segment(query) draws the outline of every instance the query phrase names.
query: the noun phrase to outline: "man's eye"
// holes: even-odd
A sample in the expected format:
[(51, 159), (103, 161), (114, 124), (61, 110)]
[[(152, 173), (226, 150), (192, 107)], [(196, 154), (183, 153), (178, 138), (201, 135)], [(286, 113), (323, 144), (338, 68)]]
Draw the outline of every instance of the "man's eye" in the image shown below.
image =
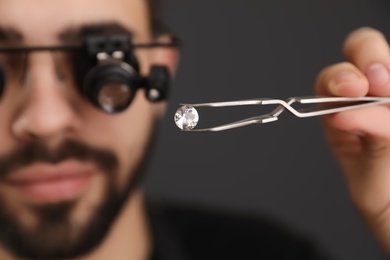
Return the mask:
[(16, 76), (20, 76), (23, 72), (25, 68), (26, 64), (26, 54), (22, 53), (15, 54), (11, 53), (13, 54), (1, 54), (0, 57), (0, 63), (2, 68), (6, 75), (6, 78), (9, 80)]

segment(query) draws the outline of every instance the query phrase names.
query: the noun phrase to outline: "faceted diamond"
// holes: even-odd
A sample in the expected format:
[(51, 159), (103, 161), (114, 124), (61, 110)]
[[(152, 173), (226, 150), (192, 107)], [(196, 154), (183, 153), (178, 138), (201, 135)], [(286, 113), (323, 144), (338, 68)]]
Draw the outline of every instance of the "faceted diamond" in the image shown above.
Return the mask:
[(188, 106), (182, 106), (177, 110), (175, 114), (174, 119), (175, 122), (178, 127), (183, 130), (190, 130), (194, 128), (197, 124), (199, 120), (199, 116), (197, 111), (194, 107)]

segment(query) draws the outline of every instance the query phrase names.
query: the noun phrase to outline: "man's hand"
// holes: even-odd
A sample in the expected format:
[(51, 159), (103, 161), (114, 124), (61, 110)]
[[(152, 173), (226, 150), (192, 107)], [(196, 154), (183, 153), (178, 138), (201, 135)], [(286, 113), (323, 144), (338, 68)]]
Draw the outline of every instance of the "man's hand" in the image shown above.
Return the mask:
[[(371, 107), (352, 110), (324, 117), (324, 121), (327, 138), (343, 169), (350, 191), (353, 200), (375, 234), (390, 255), (390, 105), (380, 105)], [(344, 45), (344, 53), (348, 61), (325, 68), (318, 77), (316, 88), (317, 94), (323, 95), (357, 97), (362, 96), (390, 96), (390, 50), (389, 45), (385, 38), (380, 32), (370, 28), (362, 28), (351, 33), (347, 38)]]

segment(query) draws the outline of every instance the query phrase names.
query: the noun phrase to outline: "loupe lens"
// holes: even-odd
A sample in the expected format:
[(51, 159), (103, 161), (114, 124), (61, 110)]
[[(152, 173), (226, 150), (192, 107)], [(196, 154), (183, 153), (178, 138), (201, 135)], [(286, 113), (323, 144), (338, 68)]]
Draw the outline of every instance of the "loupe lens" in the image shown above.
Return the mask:
[(117, 111), (128, 104), (132, 98), (133, 94), (130, 87), (122, 82), (111, 82), (104, 85), (100, 90), (98, 94), (98, 102), (103, 109), (108, 112), (113, 112)]
[(132, 67), (126, 64), (113, 60), (98, 65), (89, 72), (86, 78), (83, 89), (84, 94), (99, 108), (108, 113), (116, 113), (125, 110), (131, 102), (134, 96), (136, 89), (136, 74)]

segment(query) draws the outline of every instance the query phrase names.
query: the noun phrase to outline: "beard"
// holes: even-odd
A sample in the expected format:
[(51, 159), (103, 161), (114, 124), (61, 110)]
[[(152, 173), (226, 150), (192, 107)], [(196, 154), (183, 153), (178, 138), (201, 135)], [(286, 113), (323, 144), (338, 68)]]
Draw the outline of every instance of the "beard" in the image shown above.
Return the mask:
[[(147, 156), (143, 155), (143, 159), (138, 163), (137, 167), (130, 172), (124, 189), (120, 190), (115, 186), (119, 163), (115, 154), (107, 150), (100, 150), (75, 141), (67, 140), (55, 151), (50, 150), (41, 143), (31, 143), (6, 158), (0, 159), (0, 180), (12, 174), (14, 170), (36, 162), (55, 163), (70, 159), (93, 162), (106, 174), (103, 200), (97, 205), (92, 206), (89, 210), (89, 220), (84, 223), (73, 223), (71, 219), (72, 210), (78, 202), (77, 200), (41, 205), (28, 205), (29, 209), (37, 220), (36, 226), (28, 227), (20, 222), (16, 216), (10, 213), (4, 200), (0, 198), (0, 243), (15, 256), (25, 259), (71, 259), (88, 253), (98, 246), (103, 240), (133, 191), (138, 185), (144, 171)], [(145, 153), (149, 153), (154, 142), (150, 140)]]

